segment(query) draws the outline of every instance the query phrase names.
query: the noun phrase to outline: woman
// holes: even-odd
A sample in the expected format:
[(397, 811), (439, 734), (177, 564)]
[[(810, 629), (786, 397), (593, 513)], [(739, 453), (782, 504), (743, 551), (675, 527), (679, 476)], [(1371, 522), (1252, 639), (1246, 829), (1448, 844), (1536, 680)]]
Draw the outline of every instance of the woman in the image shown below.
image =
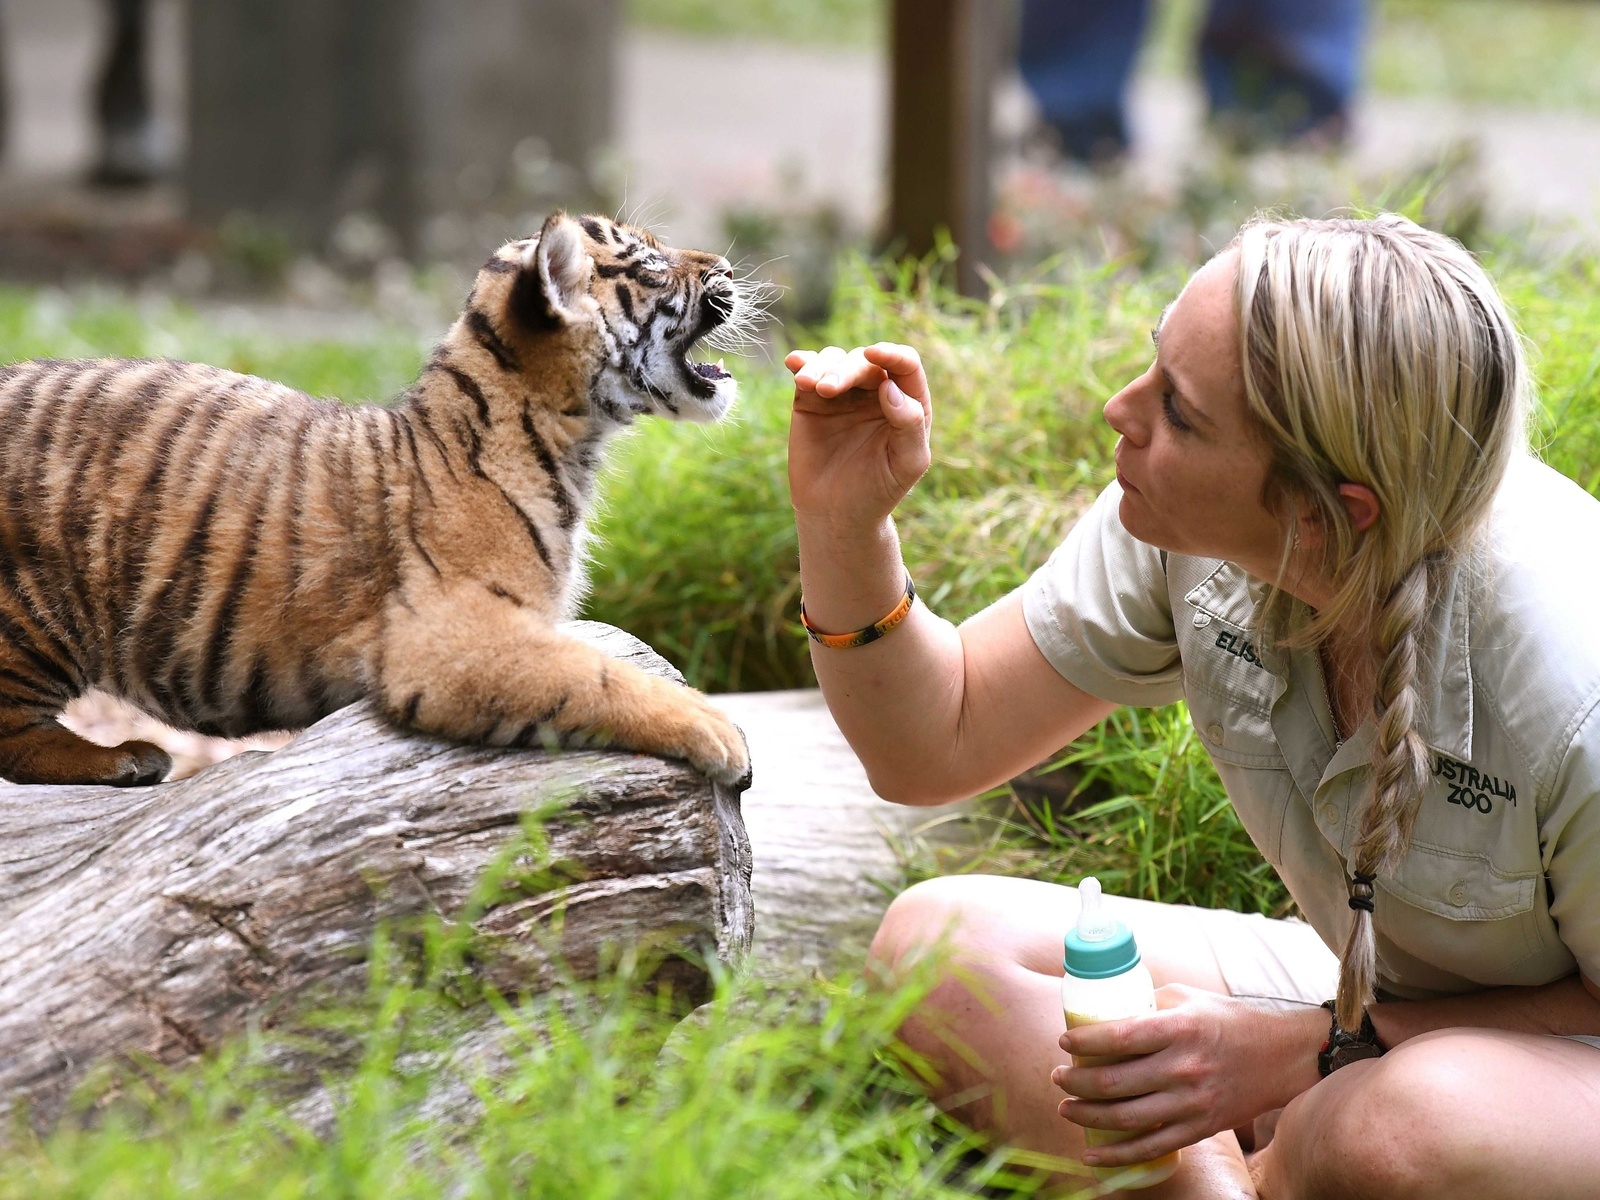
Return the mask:
[[(813, 642), (813, 662), (832, 711), (885, 798), (932, 805), (979, 792), (1042, 760), (1119, 706), (1186, 701), (1249, 834), (1282, 875), (1308, 924), (1123, 900), (1161, 994), (1156, 1016), (1061, 1033), (1061, 935), (1076, 911), (1071, 890), (1024, 880), (954, 877), (912, 887), (887, 912), (872, 953), (890, 968), (941, 944), (949, 954), (942, 979), (904, 1033), (940, 1069), (939, 1097), (1005, 1142), (1081, 1162), (1127, 1165), (1188, 1145), (1180, 1173), (1149, 1196), (1578, 1197), (1600, 1192), (1600, 631), (1594, 622), (1600, 504), (1527, 455), (1528, 376), (1517, 335), (1491, 282), (1461, 246), (1396, 216), (1254, 224), (1196, 275), (1162, 318), (1153, 365), (1105, 405), (1118, 442), (1116, 481), (1027, 585), (956, 629), (918, 605), (885, 632)], [(808, 626), (821, 636), (873, 629), (911, 590), (889, 514), (929, 465), (930, 395), (915, 350), (890, 345), (797, 354), (790, 464)], [(1089, 1156), (1080, 1127), (1144, 1132)], [(1117, 1067), (1075, 1068), (1066, 1056), (1136, 1055)]]

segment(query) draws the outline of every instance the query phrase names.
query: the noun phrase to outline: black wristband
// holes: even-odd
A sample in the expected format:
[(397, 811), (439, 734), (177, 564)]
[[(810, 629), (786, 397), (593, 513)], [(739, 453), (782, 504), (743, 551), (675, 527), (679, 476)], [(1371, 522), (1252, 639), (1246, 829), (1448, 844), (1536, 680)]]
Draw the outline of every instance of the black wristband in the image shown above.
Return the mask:
[(1334, 1071), (1352, 1062), (1379, 1057), (1386, 1053), (1386, 1049), (1378, 1038), (1369, 1013), (1364, 1013), (1359, 1031), (1352, 1034), (1339, 1026), (1335, 1001), (1329, 1000), (1322, 1004), (1332, 1015), (1329, 1037), (1319, 1052), (1317, 1062), (1319, 1075), (1325, 1078)]

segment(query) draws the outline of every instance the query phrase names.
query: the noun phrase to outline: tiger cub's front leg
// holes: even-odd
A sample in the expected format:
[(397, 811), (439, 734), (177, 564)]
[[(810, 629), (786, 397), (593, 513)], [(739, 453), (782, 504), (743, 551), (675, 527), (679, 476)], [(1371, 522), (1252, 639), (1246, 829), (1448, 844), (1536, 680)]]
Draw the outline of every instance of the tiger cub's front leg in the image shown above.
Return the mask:
[(401, 724), (458, 740), (497, 745), (536, 745), (552, 740), (573, 745), (607, 745), (686, 761), (713, 780), (732, 784), (749, 778), (748, 755), (739, 729), (697, 691), (652, 676), (560, 632), (536, 614), (471, 585), (391, 604), (386, 612), (379, 696), (388, 715)]

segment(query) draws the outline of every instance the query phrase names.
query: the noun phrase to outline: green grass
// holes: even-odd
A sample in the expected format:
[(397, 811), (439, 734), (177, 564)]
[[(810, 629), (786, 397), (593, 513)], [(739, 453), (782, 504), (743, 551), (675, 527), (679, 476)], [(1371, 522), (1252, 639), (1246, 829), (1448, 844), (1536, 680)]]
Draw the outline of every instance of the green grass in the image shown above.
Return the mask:
[(718, 36), (745, 36), (799, 43), (843, 45), (853, 47), (870, 46), (882, 43), (888, 12), (881, 0), (628, 0), (627, 17), (634, 24), (692, 34)]
[(935, 876), (980, 871), (1075, 885), (1085, 875), (1095, 875), (1110, 893), (1283, 917), (1293, 911), (1292, 901), (1274, 869), (1260, 856), (1238, 819), (1182, 704), (1155, 710), (1121, 709), (1030, 777), (1034, 783), (1059, 784), (1048, 792), (1020, 785), (998, 788), (978, 815), (962, 815), (963, 837), (951, 838), (947, 822), (936, 839), (925, 830), (894, 842), (904, 870), (904, 885)]
[(316, 395), (352, 401), (387, 400), (412, 381), (425, 355), (425, 347), (412, 335), (388, 329), (361, 341), (334, 338), (309, 340), (247, 332), (220, 332), (214, 322), (183, 306), (164, 302), (135, 305), (113, 295), (40, 292), (0, 287), (0, 362), (39, 357), (165, 357), (202, 362), (279, 381)]
[[(1111, 434), (1097, 415), (1104, 401), (1143, 366), (1150, 325), (1177, 285), (1178, 277), (1131, 278), (1109, 270), (1085, 269), (1068, 283), (1021, 286), (999, 307), (919, 299), (913, 281), (882, 289), (859, 262), (838, 296), (834, 317), (809, 342), (851, 344), (882, 338), (911, 342), (922, 349), (938, 402), (933, 468), (901, 509), (899, 519), (921, 594), (940, 612), (958, 621), (1017, 585), (1063, 535), (1086, 497), (1107, 480)], [(613, 452), (588, 616), (640, 632), (701, 687), (732, 691), (811, 686), (812, 677), (800, 627), (797, 560), (784, 466), (790, 390), (784, 373), (749, 363), (741, 409), (730, 424), (702, 432), (648, 422)], [(665, 509), (647, 497), (672, 497)]]
[[(915, 1090), (917, 1065), (895, 1041), (895, 1031), (925, 985), (873, 991), (858, 977), (775, 988), (724, 976), (711, 1003), (684, 1024), (625, 968), (605, 979), (514, 1005), (492, 1001), (505, 1056), (493, 1073), (444, 1065), (450, 1034), (467, 1016), (447, 995), (428, 983), (396, 978), (380, 942), (370, 997), (320, 1015), (355, 1041), (355, 1066), (340, 1073), (331, 1121), (314, 1126), (296, 1116), (273, 1065), (273, 1034), (243, 1037), (198, 1067), (172, 1072), (147, 1069), (83, 1091), (83, 1103), (99, 1102), (92, 1120), (71, 1117), (42, 1139), (21, 1132), (0, 1157), (0, 1200), (312, 1200), (494, 1200), (520, 1196), (546, 1200), (819, 1200), (866, 1196), (953, 1200), (987, 1184), (999, 1195), (1032, 1194), (1022, 1173), (980, 1153)], [(463, 1084), (443, 1112), (423, 1108), (424, 1099), (445, 1080)]]
[[(1600, 112), (1600, 72), (1595, 72), (1595, 53), (1600, 44), (1600, 7), (1568, 0), (1372, 0), (1365, 75), (1372, 90), (1380, 94), (1429, 97), (1510, 107)], [(1203, 0), (1157, 0), (1141, 67), (1152, 73), (1171, 76), (1195, 70), (1197, 34), (1204, 10)]]
[(1600, 71), (1595, 68), (1600, 47), (1600, 6), (1568, 0), (1380, 0), (1368, 65), (1373, 88), (1381, 93), (1424, 96), (1510, 107), (1600, 112)]
[[(0, 1200), (212, 1200), (217, 1197), (468, 1200), (517, 1197), (650, 1200), (893, 1196), (916, 1200), (952, 1200), (984, 1185), (1003, 1195), (1032, 1194), (1036, 1187), (1019, 1163), (979, 1152), (971, 1136), (941, 1117), (918, 1090), (928, 1068), (897, 1040), (897, 1030), (934, 978), (931, 961), (893, 986), (871, 987), (860, 973), (777, 986), (713, 969), (711, 998), (684, 1022), (685, 1002), (657, 982), (656, 961), (622, 947), (597, 979), (572, 981), (543, 995), (506, 998), (481, 982), (498, 951), (475, 930), (479, 917), (560, 877), (536, 817), (530, 815), (458, 913), (384, 927), (372, 943), (366, 996), (322, 998), (321, 1006), (279, 1007), (269, 1029), (254, 1028), (197, 1064), (172, 1071), (136, 1060), (99, 1068), (80, 1084), (67, 1115), (42, 1137), (17, 1121), (0, 1163)], [(284, 1074), (287, 1050), (323, 1070)], [(320, 1079), (326, 1103), (298, 1103)], [(559, 942), (559, 914), (549, 932)]]
[[(655, 962), (623, 948), (597, 980), (577, 981), (541, 996), (507, 998), (487, 988), (480, 973), (494, 962), (495, 942), (476, 933), (477, 919), (558, 875), (536, 817), (482, 877), (462, 912), (383, 927), (368, 954), (368, 993), (275, 1010), (270, 1028), (253, 1028), (197, 1064), (172, 1071), (138, 1059), (99, 1067), (79, 1085), (69, 1112), (41, 1137), (16, 1119), (0, 1157), (0, 1200), (208, 1200), (236, 1196), (275, 1200), (496, 1200), (513, 1197), (651, 1200), (806, 1200), (868, 1196), (953, 1200), (985, 1185), (997, 1195), (1030, 1195), (1037, 1189), (1019, 1163), (979, 1152), (970, 1136), (941, 1117), (918, 1089), (927, 1067), (897, 1040), (897, 1030), (932, 982), (932, 962), (893, 986), (871, 987), (860, 973), (777, 986), (718, 969), (709, 1001), (684, 1022), (684, 1001), (656, 983)], [(327, 1088), (322, 1103), (297, 1103), (318, 1079)]]

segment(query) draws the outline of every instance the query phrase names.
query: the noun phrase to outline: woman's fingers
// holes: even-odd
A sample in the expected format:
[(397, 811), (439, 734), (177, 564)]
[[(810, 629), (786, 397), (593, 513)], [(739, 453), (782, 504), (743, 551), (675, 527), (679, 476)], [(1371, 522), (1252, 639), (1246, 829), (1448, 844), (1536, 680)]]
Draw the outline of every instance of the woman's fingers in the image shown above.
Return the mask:
[(864, 348), (861, 352), (865, 360), (885, 371), (903, 391), (920, 401), (925, 401), (928, 397), (927, 379), (918, 352), (911, 346), (886, 342), (881, 342)]
[(1072, 1097), (1062, 1101), (1058, 1107), (1060, 1114), (1079, 1126), (1119, 1132), (1144, 1132), (1159, 1126), (1175, 1123), (1185, 1115), (1178, 1100), (1170, 1094), (1158, 1093), (1135, 1099), (1107, 1104)]
[(1175, 1030), (1166, 1012), (1153, 1015), (1076, 1027), (1061, 1036), (1059, 1044), (1063, 1050), (1077, 1057), (1095, 1057), (1147, 1055), (1158, 1051), (1173, 1043)]
[(1160, 1090), (1169, 1090), (1173, 1082), (1171, 1056), (1141, 1056), (1124, 1062), (1101, 1066), (1077, 1066), (1069, 1064), (1058, 1067), (1051, 1074), (1052, 1083), (1070, 1095), (1090, 1100), (1119, 1099), (1144, 1095)]
[(890, 424), (898, 433), (915, 433), (920, 437), (924, 435), (924, 409), (918, 401), (901, 390), (893, 379), (886, 379), (877, 387), (882, 411)]
[(796, 388), (814, 391), (823, 398), (832, 398), (853, 390), (874, 390), (886, 377), (885, 370), (867, 360), (861, 348), (847, 351), (831, 345), (818, 352), (794, 351), (785, 360), (786, 366), (795, 373)]

